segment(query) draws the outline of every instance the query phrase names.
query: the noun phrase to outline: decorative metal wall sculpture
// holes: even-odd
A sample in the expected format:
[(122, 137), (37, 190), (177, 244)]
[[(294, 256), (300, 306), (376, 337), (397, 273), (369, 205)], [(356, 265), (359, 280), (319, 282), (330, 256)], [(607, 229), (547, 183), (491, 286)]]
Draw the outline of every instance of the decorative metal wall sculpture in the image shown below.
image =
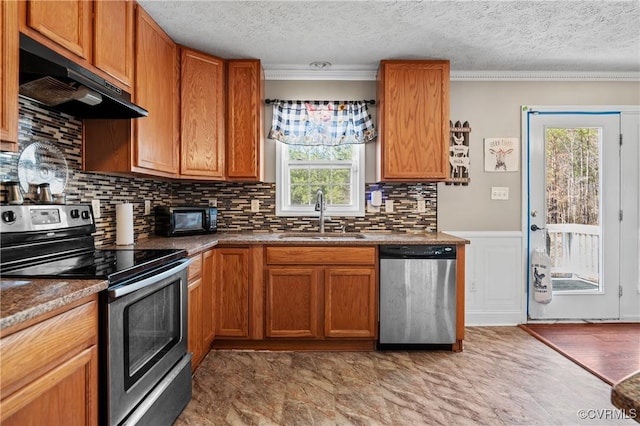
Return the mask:
[(450, 173), (449, 179), (446, 182), (447, 186), (451, 184), (458, 185), (468, 185), (470, 181), (469, 172), (470, 163), (469, 158), (469, 134), (471, 130), (469, 123), (466, 121), (462, 124), (457, 120), (454, 126), (450, 120), (450, 144), (449, 151)]

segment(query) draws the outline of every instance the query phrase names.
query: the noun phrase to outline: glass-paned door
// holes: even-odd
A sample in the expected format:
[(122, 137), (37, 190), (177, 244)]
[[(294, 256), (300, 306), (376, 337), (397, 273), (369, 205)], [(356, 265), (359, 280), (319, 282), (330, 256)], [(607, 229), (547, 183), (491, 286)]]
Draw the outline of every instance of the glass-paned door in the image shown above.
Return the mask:
[(620, 167), (619, 146), (620, 124), (619, 114), (539, 113), (529, 114), (529, 254), (536, 249), (544, 248), (549, 256), (550, 266), (547, 270), (553, 290), (551, 302), (547, 304), (538, 303), (533, 296), (531, 287), (534, 280), (530, 278), (529, 315), (530, 319), (616, 319), (620, 316), (619, 294), (619, 257)]

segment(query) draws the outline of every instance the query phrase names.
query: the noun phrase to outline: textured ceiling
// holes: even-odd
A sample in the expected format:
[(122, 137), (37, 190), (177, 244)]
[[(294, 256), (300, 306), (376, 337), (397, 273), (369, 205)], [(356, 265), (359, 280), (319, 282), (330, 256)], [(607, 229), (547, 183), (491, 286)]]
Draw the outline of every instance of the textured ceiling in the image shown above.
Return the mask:
[(176, 42), (225, 58), (260, 58), (265, 69), (308, 69), (311, 61), (330, 61), (335, 69), (371, 70), (376, 68), (380, 59), (406, 59), (417, 58), (450, 59), (452, 71), (589, 71), (640, 72), (640, 4), (639, 0), (621, 1), (303, 1), (173, 1), (138, 0), (145, 9)]

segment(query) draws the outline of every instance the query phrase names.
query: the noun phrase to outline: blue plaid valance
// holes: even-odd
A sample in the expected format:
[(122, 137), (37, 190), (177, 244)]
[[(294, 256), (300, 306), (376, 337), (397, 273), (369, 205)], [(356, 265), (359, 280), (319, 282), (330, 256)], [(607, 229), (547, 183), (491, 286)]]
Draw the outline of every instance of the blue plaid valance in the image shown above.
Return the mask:
[(276, 100), (273, 105), (273, 116), (272, 127), (268, 137), (281, 142), (294, 145), (319, 145), (330, 146), (365, 143), (374, 140), (376, 136), (376, 131), (371, 117), (368, 111), (366, 101), (351, 101), (347, 102), (335, 101), (284, 101)]

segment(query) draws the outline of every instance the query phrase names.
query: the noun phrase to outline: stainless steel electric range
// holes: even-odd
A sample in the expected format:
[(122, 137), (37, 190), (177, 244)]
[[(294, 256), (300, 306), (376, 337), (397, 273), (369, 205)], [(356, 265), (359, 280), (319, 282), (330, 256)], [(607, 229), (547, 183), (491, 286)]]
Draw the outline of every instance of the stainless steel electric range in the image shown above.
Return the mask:
[(16, 206), (0, 206), (0, 276), (10, 278), (104, 279), (108, 281), (108, 289), (100, 295), (100, 361), (101, 423), (111, 425), (130, 424), (144, 425), (171, 424), (191, 398), (191, 353), (187, 353), (187, 269), (189, 261), (184, 250), (100, 250), (95, 248), (93, 233), (96, 229), (91, 207), (87, 205), (20, 205)]

